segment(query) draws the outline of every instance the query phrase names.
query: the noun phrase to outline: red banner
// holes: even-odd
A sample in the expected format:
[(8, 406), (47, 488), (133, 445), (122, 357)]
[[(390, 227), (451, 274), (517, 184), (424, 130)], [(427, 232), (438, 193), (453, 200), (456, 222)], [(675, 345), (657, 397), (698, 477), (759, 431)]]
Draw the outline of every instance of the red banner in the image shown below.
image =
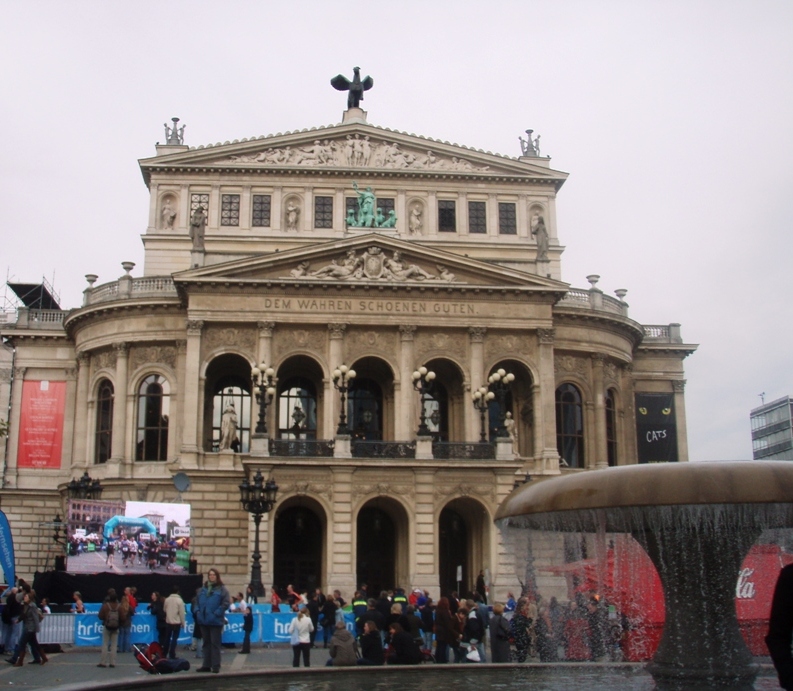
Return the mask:
[(48, 468), (59, 469), (61, 465), (66, 386), (65, 381), (24, 381), (23, 385), (19, 437), (19, 446), (17, 466), (21, 468)]

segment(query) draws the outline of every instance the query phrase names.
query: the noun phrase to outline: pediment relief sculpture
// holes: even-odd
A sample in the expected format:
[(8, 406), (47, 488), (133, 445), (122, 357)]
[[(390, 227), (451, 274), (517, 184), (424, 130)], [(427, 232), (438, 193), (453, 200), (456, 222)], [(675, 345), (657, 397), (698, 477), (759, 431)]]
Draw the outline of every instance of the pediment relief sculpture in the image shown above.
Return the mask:
[(275, 165), (396, 169), (463, 171), (468, 172), (485, 172), (490, 170), (489, 166), (473, 163), (461, 157), (438, 154), (433, 151), (409, 147), (405, 148), (394, 142), (374, 140), (368, 135), (347, 135), (345, 139), (317, 139), (310, 145), (295, 147), (269, 147), (262, 151), (231, 156), (217, 163), (256, 163), (266, 165)]
[(290, 275), (282, 278), (311, 279), (333, 279), (355, 281), (419, 281), (454, 282), (456, 276), (441, 264), (436, 264), (437, 274), (430, 273), (418, 265), (405, 262), (399, 250), (393, 250), (390, 259), (381, 247), (371, 246), (359, 255), (355, 249), (350, 249), (343, 258), (333, 258), (330, 263), (313, 269), (310, 261), (304, 261), (290, 271)]

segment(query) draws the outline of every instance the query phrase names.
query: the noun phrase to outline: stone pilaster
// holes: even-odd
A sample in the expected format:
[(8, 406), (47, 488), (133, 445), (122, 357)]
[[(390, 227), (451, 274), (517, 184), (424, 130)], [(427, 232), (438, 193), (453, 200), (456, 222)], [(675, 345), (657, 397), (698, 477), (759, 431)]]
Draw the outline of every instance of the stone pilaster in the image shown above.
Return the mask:
[(538, 369), (540, 376), (540, 396), (536, 399), (535, 406), (540, 409), (541, 417), (535, 433), (541, 438), (542, 450), (540, 458), (536, 460), (540, 466), (539, 471), (544, 474), (559, 474), (559, 456), (556, 443), (555, 398), (556, 387), (555, 382), (554, 355), (554, 329), (537, 329), (539, 358)]
[(678, 453), (678, 461), (685, 462), (689, 460), (687, 438), (687, 431), (685, 409), (685, 400), (684, 395), (686, 380), (672, 380), (676, 422)]
[(198, 419), (203, 410), (200, 397), (200, 367), (202, 330), (205, 323), (201, 320), (188, 319), (186, 326), (187, 336), (185, 359), (185, 375), (184, 382), (185, 400), (194, 402), (194, 404), (185, 406), (183, 410), (183, 427), (181, 451), (183, 464), (187, 467), (196, 467), (199, 448), (198, 427)]
[(107, 463), (108, 471), (108, 477), (121, 477), (126, 458), (127, 442), (127, 423), (129, 419), (127, 407), (128, 400), (128, 376), (129, 348), (126, 343), (113, 343), (116, 357), (113, 415), (113, 427), (111, 445), (111, 456)]
[[(471, 395), (484, 384), (485, 380), (484, 363), (484, 341), (487, 328), (480, 326), (473, 326), (468, 328), (470, 343), (470, 360), (469, 367), (470, 389)], [(469, 442), (476, 442), (480, 440), (481, 427), (480, 414), (474, 406), (470, 396), (463, 402), (466, 407), (465, 420), (466, 425), (465, 440)]]
[(88, 427), (89, 401), (88, 391), (90, 368), (90, 356), (84, 352), (79, 352), (76, 359), (78, 368), (76, 400), (74, 414), (73, 458), (76, 465), (87, 467), (94, 460), (89, 458), (88, 450), (91, 446), (88, 436)]
[(604, 367), (606, 359), (604, 355), (596, 353), (591, 356), (593, 367), (594, 422), (594, 447), (593, 460), (595, 469), (602, 469), (608, 467), (607, 435), (606, 430), (605, 390), (604, 379)]
[[(334, 438), (337, 423), (340, 413), (340, 397), (334, 389), (332, 377), (324, 381), (326, 402), (323, 426), (323, 438), (328, 439)], [(347, 325), (343, 323), (328, 323), (328, 361), (331, 372), (343, 364), (352, 365), (344, 362), (344, 336)]]
[(413, 432), (412, 425), (416, 418), (416, 412), (414, 407), (415, 397), (412, 382), (412, 373), (414, 369), (415, 352), (414, 345), (414, 337), (417, 326), (404, 324), (399, 326), (400, 339), (399, 345), (400, 386), (395, 397), (396, 408), (395, 413), (395, 440), (408, 440), (413, 438)]
[(328, 532), (330, 536), (327, 583), (327, 593), (337, 588), (351, 596), (357, 586), (355, 579), (355, 551), (353, 543), (353, 520), (352, 490), (354, 471), (353, 467), (339, 466), (333, 468), (332, 516), (328, 518), (333, 522)]
[(434, 489), (435, 485), (435, 470), (430, 468), (414, 468), (415, 484), (415, 550), (413, 558), (414, 571), (411, 577), (412, 586), (429, 590), (432, 597), (437, 600), (440, 593), (440, 582), (437, 544)]

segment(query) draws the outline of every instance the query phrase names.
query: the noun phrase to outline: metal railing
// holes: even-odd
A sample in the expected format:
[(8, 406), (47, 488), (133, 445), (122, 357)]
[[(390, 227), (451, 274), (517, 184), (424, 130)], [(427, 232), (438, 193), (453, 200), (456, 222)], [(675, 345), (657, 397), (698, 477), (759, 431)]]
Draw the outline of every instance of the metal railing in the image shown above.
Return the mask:
[(482, 460), (495, 459), (496, 454), (495, 445), (488, 442), (476, 442), (472, 443), (462, 442), (433, 442), (432, 449), (434, 459), (459, 459)]
[(351, 445), (352, 456), (356, 458), (415, 458), (416, 443), (413, 441), (404, 441), (400, 442), (392, 441), (353, 441)]
[(270, 439), (269, 444), (270, 455), (281, 456), (323, 457), (332, 457), (334, 454), (335, 440), (300, 440)]

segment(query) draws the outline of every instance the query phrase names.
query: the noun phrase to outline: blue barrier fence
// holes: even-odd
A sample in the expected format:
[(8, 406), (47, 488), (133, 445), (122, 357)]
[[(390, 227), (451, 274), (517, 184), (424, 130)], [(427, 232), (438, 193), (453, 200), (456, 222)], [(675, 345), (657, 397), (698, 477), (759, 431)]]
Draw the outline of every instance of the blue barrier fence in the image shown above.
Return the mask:
[[(292, 612), (276, 613), (257, 611), (254, 606), (254, 624), (251, 639), (251, 643), (286, 643), (290, 641), (289, 627), (296, 615)], [(95, 612), (93, 613), (66, 615), (50, 615), (44, 619), (43, 625), (46, 629), (47, 620), (56, 617), (70, 617), (74, 619), (74, 634), (73, 643), (77, 646), (101, 646), (103, 627)], [(156, 621), (153, 615), (146, 613), (137, 613), (132, 617), (131, 636), (131, 643), (149, 643), (157, 639)], [(243, 614), (230, 613), (226, 615), (227, 623), (223, 630), (222, 643), (243, 643)], [(182, 629), (179, 639), (179, 644), (190, 644), (195, 626), (192, 615), (188, 613), (186, 627)], [(345, 613), (345, 620), (348, 630), (355, 634), (354, 617), (351, 613)], [(322, 630), (320, 623), (317, 636), (321, 638)], [(68, 643), (73, 641), (47, 641), (51, 642)], [(331, 622), (330, 627), (335, 628), (335, 622)]]

